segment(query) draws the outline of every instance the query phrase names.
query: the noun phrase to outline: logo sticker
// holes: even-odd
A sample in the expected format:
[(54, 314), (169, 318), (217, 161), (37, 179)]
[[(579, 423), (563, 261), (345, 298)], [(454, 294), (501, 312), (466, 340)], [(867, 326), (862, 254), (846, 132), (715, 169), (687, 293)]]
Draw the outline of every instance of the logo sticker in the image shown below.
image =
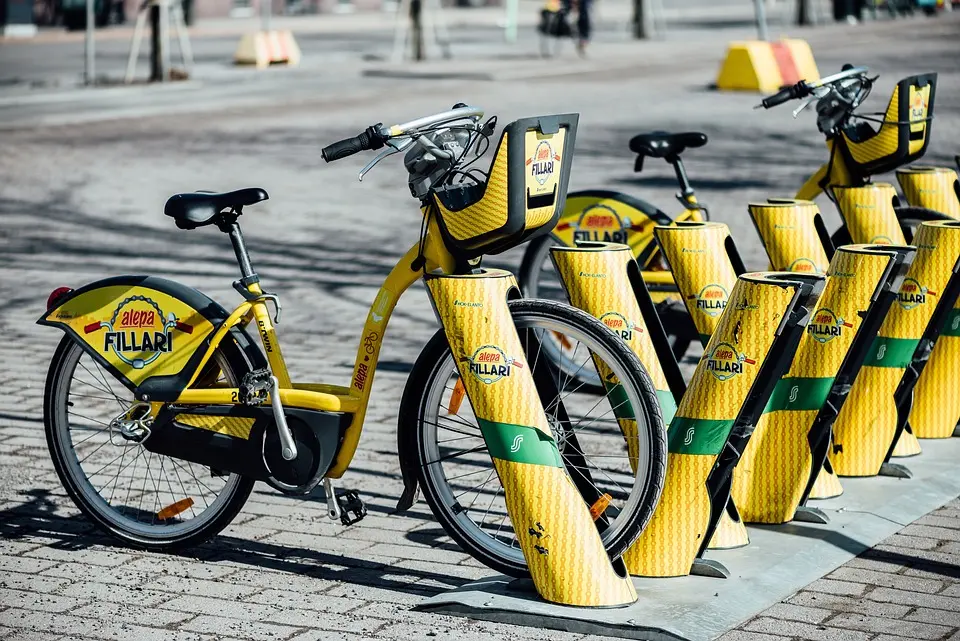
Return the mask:
[(821, 309), (816, 312), (813, 319), (807, 326), (807, 330), (813, 339), (821, 343), (826, 343), (842, 335), (843, 328), (853, 328), (852, 324), (839, 317), (831, 309)]
[(924, 119), (926, 115), (927, 107), (923, 94), (919, 91), (912, 91), (913, 94), (910, 107), (910, 116), (911, 120), (915, 121)]
[(696, 300), (696, 309), (700, 310), (711, 317), (719, 316), (723, 311), (727, 305), (728, 299), (728, 292), (721, 286), (717, 284), (708, 284), (696, 295), (692, 295), (687, 298)]
[(793, 261), (789, 266), (788, 271), (806, 273), (820, 273), (820, 271), (812, 260), (808, 258), (801, 257)]
[(632, 322), (622, 315), (616, 312), (611, 311), (600, 316), (600, 320), (609, 328), (626, 342), (632, 339), (634, 330), (642, 333), (642, 329), (638, 327)]
[(936, 296), (935, 292), (923, 286), (917, 280), (910, 278), (904, 280), (898, 295), (898, 303), (903, 309), (908, 310), (913, 309), (925, 303), (928, 296)]
[(523, 435), (517, 435), (514, 440), (510, 448), (510, 453), (517, 453), (519, 450), (524, 439)]
[(469, 372), (484, 384), (492, 384), (505, 377), (510, 376), (513, 368), (523, 368), (523, 364), (515, 359), (507, 356), (499, 347), (492, 345), (485, 345), (476, 350), (471, 357), (463, 359), (469, 363)]
[(549, 142), (540, 140), (532, 157), (526, 160), (526, 164), (531, 166), (530, 174), (540, 185), (544, 185), (553, 175), (555, 170), (555, 163), (560, 161), (560, 156), (555, 153)]
[(164, 314), (158, 304), (151, 299), (144, 296), (133, 296), (121, 301), (110, 319), (89, 324), (84, 327), (84, 334), (90, 334), (105, 328), (103, 347), (104, 352), (113, 351), (122, 361), (136, 369), (142, 369), (157, 360), (162, 354), (174, 352), (173, 330), (189, 334), (193, 332), (193, 326), (179, 321), (173, 313)]
[(716, 377), (719, 381), (726, 381), (742, 373), (745, 364), (755, 365), (756, 361), (748, 358), (743, 354), (738, 352), (734, 346), (728, 343), (721, 343), (714, 348), (707, 360), (706, 369)]
[(574, 226), (574, 241), (599, 241), (626, 244), (628, 236), (627, 231), (632, 227), (629, 218), (621, 218), (613, 208), (599, 203), (588, 207), (582, 211), (577, 222)]

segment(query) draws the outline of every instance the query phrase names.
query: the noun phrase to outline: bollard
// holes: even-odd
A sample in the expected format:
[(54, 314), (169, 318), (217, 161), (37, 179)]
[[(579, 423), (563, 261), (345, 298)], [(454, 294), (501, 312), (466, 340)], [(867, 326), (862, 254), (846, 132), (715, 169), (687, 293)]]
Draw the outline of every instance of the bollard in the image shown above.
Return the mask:
[(914, 165), (896, 170), (896, 175), (907, 202), (910, 206), (931, 209), (955, 219), (960, 219), (960, 180), (954, 170), (947, 168)]
[(733, 495), (746, 522), (784, 523), (794, 519), (824, 523), (828, 520), (822, 512), (801, 507), (819, 474), (828, 450), (832, 423), (830, 419), (843, 404), (849, 384), (866, 355), (866, 351), (887, 313), (902, 282), (904, 257), (912, 258), (913, 249), (908, 247), (865, 245), (849, 245), (838, 249), (830, 264), (825, 288), (798, 347), (789, 371), (778, 383), (734, 472)]
[[(489, 384), (462, 370), (460, 375), (504, 489), (506, 504), (537, 592), (548, 602), (578, 606), (617, 606), (636, 602), (637, 594), (621, 563), (619, 573), (610, 562), (586, 503), (565, 470), (541, 403), (531, 370), (521, 364), (509, 374)], [(513, 274), (500, 270), (480, 270), (472, 274), (455, 276), (428, 274), (425, 278), (430, 296), (447, 336), (458, 367), (483, 347), (495, 346), (514, 360), (525, 353), (506, 302), (517, 287)], [(453, 305), (456, 300), (482, 303), (477, 306)], [(528, 524), (531, 534), (524, 534)]]
[[(669, 432), (668, 471), (662, 497), (652, 519), (637, 542), (624, 554), (624, 561), (631, 574), (662, 577), (694, 574), (728, 576), (723, 565), (700, 558), (711, 540), (722, 515), (727, 512), (733, 469), (750, 438), (751, 432), (778, 379), (786, 371), (814, 303), (823, 286), (823, 276), (776, 273), (742, 274), (733, 288), (728, 304), (680, 403)], [(672, 228), (657, 228), (658, 240), (661, 230), (676, 230)]]
[[(899, 201), (895, 189), (889, 183), (877, 183), (856, 187), (834, 187), (833, 192), (841, 215), (848, 229), (853, 243), (907, 245), (893, 206)], [(902, 433), (896, 444), (893, 456), (898, 457), (915, 455), (921, 453), (921, 448), (909, 425)]]
[[(766, 202), (750, 203), (748, 209), (770, 261), (770, 269), (777, 271), (794, 271), (802, 273), (822, 273), (827, 270), (834, 248), (820, 214), (819, 208), (812, 201), (789, 198), (769, 198)], [(809, 494), (810, 498), (817, 499), (833, 498), (842, 495), (843, 489), (828, 460), (822, 467)]]
[[(684, 222), (671, 226), (657, 226), (653, 231), (673, 274), (674, 280), (697, 330), (702, 344), (706, 345), (718, 324), (738, 275), (746, 271), (727, 226), (721, 223), (701, 222)], [(731, 500), (710, 543), (710, 549), (729, 549), (749, 544), (749, 537), (734, 504)]]
[(910, 396), (913, 392), (916, 379), (910, 382), (908, 390), (904, 388), (905, 373), (916, 372), (915, 361), (925, 363), (937, 338), (928, 339), (925, 335), (938, 308), (944, 322), (955, 301), (942, 301), (960, 256), (960, 223), (953, 221), (922, 222), (914, 241), (917, 248), (916, 257), (905, 278), (897, 299), (883, 323), (834, 426), (834, 441), (830, 455), (833, 467), (840, 476), (871, 476), (876, 475), (909, 476), (909, 469), (888, 462), (897, 438), (906, 430)]

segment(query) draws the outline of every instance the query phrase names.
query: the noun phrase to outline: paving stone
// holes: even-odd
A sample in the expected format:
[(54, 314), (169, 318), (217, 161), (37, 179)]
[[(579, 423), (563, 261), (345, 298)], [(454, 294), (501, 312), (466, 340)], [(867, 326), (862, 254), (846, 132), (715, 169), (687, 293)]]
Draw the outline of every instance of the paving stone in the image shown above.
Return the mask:
[[(36, 548), (41, 544), (35, 542), (24, 540), (0, 539), (0, 554), (5, 555), (19, 555)], [(8, 459), (4, 456), (4, 463), (5, 465)]]
[(888, 546), (894, 546), (911, 550), (931, 550), (937, 548), (940, 542), (938, 538), (919, 536), (912, 536), (905, 534), (899, 533), (889, 537), (883, 541), (881, 545)]
[(955, 530), (948, 528), (913, 524), (906, 527), (902, 532), (907, 535), (931, 539), (951, 541), (960, 541), (960, 530)]
[(18, 627), (62, 635), (90, 636), (111, 641), (130, 641), (134, 638), (138, 641), (204, 641), (198, 634), (127, 624), (129, 623), (106, 620), (95, 620), (59, 613), (53, 614), (12, 608), (4, 612), (6, 620)]
[(880, 587), (867, 594), (865, 598), (876, 601), (881, 601), (912, 606), (927, 607), (947, 610), (960, 611), (960, 598), (906, 591)]
[(0, 588), (22, 591), (28, 591), (44, 593), (49, 593), (54, 592), (71, 582), (66, 579), (43, 576), (44, 575), (26, 574), (15, 572), (6, 572), (0, 575)]
[(125, 587), (90, 581), (76, 581), (60, 589), (57, 593), (61, 595), (81, 599), (109, 602), (124, 603), (134, 602), (140, 605), (150, 607), (176, 597), (174, 594), (144, 589), (138, 586)]
[(82, 603), (79, 600), (67, 597), (6, 589), (0, 589), (0, 604), (10, 608), (17, 608), (50, 612), (63, 612), (75, 608)]
[(951, 632), (951, 628), (945, 626), (875, 617), (851, 613), (842, 613), (829, 620), (828, 624), (851, 629), (861, 630), (874, 633), (881, 633), (897, 635), (913, 639), (939, 639)]
[(98, 582), (107, 583), (129, 587), (139, 586), (153, 578), (157, 572), (150, 572), (146, 566), (135, 566), (134, 562), (118, 568), (107, 569), (82, 563), (63, 563), (43, 571), (43, 575), (70, 579), (74, 580), (95, 577)]
[(236, 570), (232, 567), (223, 567), (213, 563), (207, 563), (184, 558), (170, 558), (156, 556), (147, 558), (139, 558), (128, 564), (123, 568), (127, 571), (148, 573), (152, 575), (159, 575), (164, 574), (179, 577), (203, 579), (217, 579), (227, 576)]
[(266, 589), (258, 593), (244, 599), (245, 602), (272, 605), (333, 613), (347, 613), (363, 605), (363, 600), (334, 596), (324, 593), (304, 593), (286, 590)]
[(148, 590), (178, 594), (190, 594), (208, 597), (236, 600), (243, 600), (258, 592), (260, 588), (229, 583), (222, 579), (218, 580), (195, 579), (165, 575), (155, 580), (142, 586)]
[(746, 631), (747, 630), (733, 630), (721, 636), (717, 641), (785, 641), (788, 637), (770, 634)]
[(37, 573), (55, 566), (55, 562), (51, 561), (19, 556), (5, 556), (0, 556), (0, 571), (4, 572)]
[(201, 615), (180, 626), (180, 630), (192, 632), (205, 633), (220, 635), (228, 634), (239, 639), (243, 639), (255, 641), (274, 641), (278, 639), (286, 639), (297, 633), (301, 628), (253, 621), (246, 621), (209, 615)]
[(756, 618), (745, 626), (745, 630), (773, 634), (782, 634), (801, 639), (813, 641), (868, 641), (871, 635), (864, 632), (797, 622), (784, 621), (768, 618)]
[(62, 549), (51, 547), (42, 547), (29, 552), (25, 556), (61, 562), (82, 562), (90, 565), (108, 567), (115, 567), (132, 560), (129, 552), (113, 552), (97, 550), (81, 550)]
[(953, 628), (960, 628), (960, 612), (956, 611), (950, 611), (919, 607), (905, 617), (907, 620), (914, 621)]
[(939, 592), (943, 587), (942, 581), (891, 575), (887, 573), (873, 571), (860, 568), (840, 567), (829, 575), (830, 579), (847, 581), (853, 583), (861, 583), (889, 587), (896, 587), (903, 590), (931, 593)]
[(342, 584), (335, 581), (322, 579), (311, 575), (286, 572), (269, 571), (257, 569), (240, 569), (222, 580), (233, 584), (253, 586), (263, 588), (270, 588), (294, 590), (298, 592), (320, 592)]
[(62, 635), (32, 631), (18, 631), (8, 636), (4, 637), (5, 641), (64, 641)]
[(76, 616), (87, 617), (98, 620), (108, 620), (147, 625), (154, 627), (167, 627), (191, 618), (194, 614), (180, 613), (158, 608), (153, 608), (134, 601), (129, 603), (98, 602), (72, 610), (70, 614)]
[(805, 588), (806, 590), (831, 594), (857, 596), (861, 595), (867, 590), (867, 586), (863, 584), (829, 579), (820, 579), (813, 582)]
[(816, 624), (821, 622), (832, 614), (829, 610), (825, 609), (798, 605), (794, 604), (781, 603), (775, 605), (761, 613), (759, 616), (797, 621)]
[(789, 603), (837, 612), (850, 612), (874, 616), (897, 618), (902, 617), (913, 608), (913, 606), (873, 601), (865, 598), (851, 597), (806, 591), (802, 591), (788, 599)]

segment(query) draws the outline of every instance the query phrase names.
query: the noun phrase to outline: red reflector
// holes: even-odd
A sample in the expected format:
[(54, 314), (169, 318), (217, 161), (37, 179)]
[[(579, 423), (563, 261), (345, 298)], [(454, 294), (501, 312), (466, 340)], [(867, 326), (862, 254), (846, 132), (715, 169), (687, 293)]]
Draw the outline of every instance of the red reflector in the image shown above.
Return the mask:
[(59, 287), (52, 291), (48, 298), (47, 303), (47, 310), (53, 309), (56, 305), (58, 299), (67, 294), (68, 294), (74, 290), (69, 287)]

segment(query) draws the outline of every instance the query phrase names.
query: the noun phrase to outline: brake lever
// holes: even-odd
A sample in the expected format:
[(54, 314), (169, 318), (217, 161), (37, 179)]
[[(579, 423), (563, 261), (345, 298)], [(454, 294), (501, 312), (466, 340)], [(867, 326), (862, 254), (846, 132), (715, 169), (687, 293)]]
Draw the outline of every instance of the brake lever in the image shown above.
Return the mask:
[(799, 114), (813, 103), (820, 99), (816, 97), (812, 97), (804, 102), (797, 108), (792, 112), (793, 118), (797, 118)]
[(361, 183), (366, 174), (370, 171), (382, 160), (388, 157), (404, 150), (412, 144), (413, 140), (411, 138), (407, 138), (398, 144), (394, 144), (394, 141), (387, 141), (386, 146), (390, 147), (379, 153), (376, 157), (360, 170), (358, 175), (358, 179)]

